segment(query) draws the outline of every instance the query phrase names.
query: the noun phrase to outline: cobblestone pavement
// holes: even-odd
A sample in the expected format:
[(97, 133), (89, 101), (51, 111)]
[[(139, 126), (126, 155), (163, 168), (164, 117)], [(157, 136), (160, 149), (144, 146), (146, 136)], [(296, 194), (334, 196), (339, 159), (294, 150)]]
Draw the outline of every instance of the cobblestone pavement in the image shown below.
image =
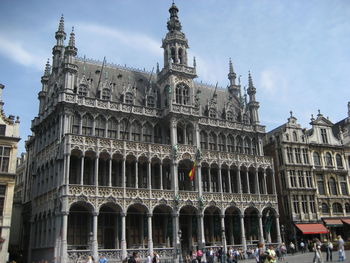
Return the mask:
[[(314, 253), (310, 252), (308, 253), (303, 253), (305, 254), (298, 253), (291, 255), (288, 254), (284, 261), (277, 261), (280, 263), (312, 263), (313, 261)], [(333, 260), (332, 262), (338, 262), (338, 252), (336, 251), (332, 252)], [(346, 258), (344, 262), (345, 263), (350, 263), (350, 252), (348, 249), (346, 252)], [(249, 260), (239, 261), (242, 263), (255, 263), (255, 260), (251, 259)], [(326, 254), (324, 251), (323, 256), (324, 262), (326, 262)]]

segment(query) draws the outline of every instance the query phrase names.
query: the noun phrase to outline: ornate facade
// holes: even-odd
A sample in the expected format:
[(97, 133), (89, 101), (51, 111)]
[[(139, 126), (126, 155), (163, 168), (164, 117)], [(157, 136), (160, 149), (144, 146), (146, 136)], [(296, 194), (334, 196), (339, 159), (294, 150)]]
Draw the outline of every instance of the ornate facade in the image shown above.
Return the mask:
[(337, 135), (333, 133), (334, 124), (319, 112), (317, 118), (311, 117), (312, 128), (308, 130), (301, 127), (292, 113), (287, 123), (267, 133), (265, 141), (265, 153), (274, 157), (277, 185), (277, 191), (279, 195), (279, 205), (281, 216), (281, 221), (285, 226), (285, 240), (296, 242), (301, 239), (307, 240), (312, 239), (312, 235), (320, 235), (321, 239), (334, 239), (338, 233), (344, 236), (346, 225), (350, 223), (349, 168), (343, 143)]
[[(256, 91), (250, 73), (247, 94), (242, 96), (240, 83), (236, 84), (236, 75), (230, 60), (227, 90), (195, 82), (196, 74), (196, 62), (189, 66), (187, 53), (188, 41), (181, 29), (177, 8), (174, 4), (169, 8), (170, 18), (167, 23), (168, 32), (162, 42), (164, 53), (164, 67), (153, 73), (77, 57), (74, 31), (70, 35), (68, 46), (64, 44), (65, 36), (63, 16), (55, 36), (58, 43), (54, 46), (52, 65), (47, 63), (39, 96), (40, 103), (38, 116), (32, 120), (33, 136), (27, 141), (30, 201), (31, 205), (31, 216), (29, 261), (55, 258), (57, 262), (72, 262), (89, 254), (95, 256), (106, 255), (110, 262), (116, 262), (132, 251), (138, 251), (143, 258), (155, 250), (163, 258), (178, 259), (180, 253), (196, 247), (237, 246), (245, 249), (260, 240), (271, 242), (280, 242), (278, 206), (271, 159), (263, 154), (262, 142), (266, 128), (260, 124), (258, 114), (259, 103), (255, 99)], [(188, 174), (195, 167), (194, 180), (190, 180)]]

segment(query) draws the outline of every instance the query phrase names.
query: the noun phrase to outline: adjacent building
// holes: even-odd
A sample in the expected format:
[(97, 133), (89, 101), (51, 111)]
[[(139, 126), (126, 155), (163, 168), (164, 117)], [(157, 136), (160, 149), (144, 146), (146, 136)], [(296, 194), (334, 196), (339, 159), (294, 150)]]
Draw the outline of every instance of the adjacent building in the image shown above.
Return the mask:
[(10, 232), (12, 209), (14, 190), (16, 171), (17, 149), (17, 144), (20, 140), (19, 135), (19, 117), (15, 118), (13, 115), (6, 116), (3, 109), (4, 103), (2, 100), (2, 93), (5, 86), (0, 83), (0, 262), (6, 262), (8, 259), (8, 251), (10, 236)]
[(349, 237), (346, 230), (350, 221), (349, 170), (345, 148), (342, 140), (333, 132), (335, 125), (318, 111), (317, 118), (311, 117), (310, 129), (302, 128), (291, 112), (288, 122), (266, 134), (264, 150), (267, 155), (273, 156), (276, 174), (277, 190), (279, 197), (279, 206), (284, 233), (286, 241), (309, 240), (316, 235), (322, 239), (335, 239), (338, 234), (346, 234), (345, 238)]
[[(66, 35), (62, 16), (55, 37), (57, 42), (53, 49), (53, 62), (47, 63), (42, 80), (42, 88), (38, 96), (40, 104), (38, 114), (32, 121), (33, 134), (25, 144), (28, 152), (27, 167), (26, 207), (30, 209), (30, 217), (28, 262), (53, 259), (57, 262), (75, 262), (91, 254), (96, 258), (100, 255), (106, 255), (111, 263), (118, 260), (137, 250), (143, 258), (155, 250), (163, 258), (172, 258), (176, 261), (181, 253), (185, 253), (197, 246), (201, 248), (234, 246), (246, 249), (263, 240), (269, 243), (280, 243), (279, 220), (275, 182), (271, 158), (264, 156), (263, 143), (266, 128), (260, 124), (258, 111), (259, 103), (256, 99), (256, 90), (249, 72), (247, 94), (243, 94), (230, 60), (228, 68), (228, 85), (226, 89), (196, 82), (196, 60), (190, 65), (187, 51), (189, 46), (178, 16), (178, 9), (173, 3), (169, 10), (168, 30), (162, 41), (164, 53), (163, 67), (157, 66), (155, 73), (78, 57), (74, 31), (70, 33), (68, 44), (64, 42)], [(193, 177), (188, 176), (191, 169)]]

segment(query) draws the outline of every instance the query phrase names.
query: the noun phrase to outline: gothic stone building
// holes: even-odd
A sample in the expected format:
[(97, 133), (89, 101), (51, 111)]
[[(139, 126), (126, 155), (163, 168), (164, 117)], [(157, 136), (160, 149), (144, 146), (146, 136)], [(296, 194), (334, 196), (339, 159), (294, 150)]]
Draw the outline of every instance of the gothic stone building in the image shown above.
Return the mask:
[(20, 139), (19, 136), (19, 119), (17, 119), (12, 115), (6, 117), (3, 108), (4, 103), (2, 100), (2, 92), (4, 88), (4, 85), (0, 84), (0, 262), (6, 262), (8, 259), (8, 251), (10, 236), (10, 232), (12, 209), (15, 181), (15, 173), (17, 156), (17, 144)]
[[(67, 47), (64, 43), (66, 35), (62, 16), (56, 36), (57, 43), (53, 48), (52, 67), (48, 62), (42, 80), (42, 89), (39, 93), (39, 112), (32, 122), (33, 135), (27, 143), (31, 198), (30, 261), (55, 258), (57, 262), (72, 262), (89, 254), (94, 256), (105, 255), (112, 261), (118, 261), (132, 251), (138, 251), (142, 257), (156, 250), (162, 258), (178, 258), (180, 251), (188, 251), (195, 247), (239, 246), (245, 249), (259, 240), (270, 242), (280, 242), (278, 209), (271, 158), (264, 156), (262, 145), (265, 128), (260, 125), (258, 115), (259, 104), (255, 97), (256, 91), (249, 73), (248, 95), (242, 96), (231, 61), (229, 65), (229, 85), (227, 90), (195, 82), (196, 74), (196, 62), (189, 66), (187, 54), (188, 42), (178, 17), (178, 9), (174, 4), (169, 8), (170, 18), (167, 24), (168, 31), (162, 42), (164, 61), (161, 71), (157, 66), (156, 74), (111, 64), (78, 58), (75, 43), (75, 34), (71, 32)], [(195, 167), (194, 180), (190, 180), (188, 174)]]
[(316, 119), (311, 117), (311, 129), (304, 129), (297, 123), (297, 119), (291, 114), (288, 122), (267, 133), (264, 147), (266, 154), (273, 156), (275, 167), (277, 183), (277, 190), (279, 197), (279, 205), (281, 216), (281, 221), (285, 226), (285, 236), (288, 241), (294, 241), (302, 239), (307, 240), (317, 236), (322, 239), (335, 239), (337, 234), (344, 234), (347, 226), (350, 222), (349, 169), (346, 159), (344, 143), (333, 132), (334, 124), (319, 112)]

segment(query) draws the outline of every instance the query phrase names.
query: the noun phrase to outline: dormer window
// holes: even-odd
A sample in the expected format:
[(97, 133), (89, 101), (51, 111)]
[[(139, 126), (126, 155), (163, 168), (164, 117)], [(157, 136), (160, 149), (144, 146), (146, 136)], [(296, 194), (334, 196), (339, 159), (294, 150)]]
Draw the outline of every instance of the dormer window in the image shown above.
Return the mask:
[(228, 111), (226, 117), (228, 121), (233, 121), (233, 113), (230, 111)]
[(78, 95), (83, 96), (87, 96), (87, 86), (85, 85), (80, 85), (78, 91)]
[(294, 131), (293, 134), (293, 139), (296, 143), (298, 140), (297, 133)]
[(153, 96), (148, 96), (147, 99), (147, 107), (153, 107), (151, 108), (155, 107), (155, 100)]
[(110, 100), (111, 94), (110, 90), (106, 88), (102, 90), (102, 94), (101, 98), (104, 100)]
[(209, 112), (209, 117), (212, 118), (216, 118), (216, 113), (215, 109), (210, 109)]
[(321, 138), (323, 143), (328, 143), (327, 133), (326, 129), (321, 129)]
[(132, 93), (128, 92), (127, 94), (126, 92), (125, 99), (125, 103), (128, 104), (133, 104), (133, 97)]

